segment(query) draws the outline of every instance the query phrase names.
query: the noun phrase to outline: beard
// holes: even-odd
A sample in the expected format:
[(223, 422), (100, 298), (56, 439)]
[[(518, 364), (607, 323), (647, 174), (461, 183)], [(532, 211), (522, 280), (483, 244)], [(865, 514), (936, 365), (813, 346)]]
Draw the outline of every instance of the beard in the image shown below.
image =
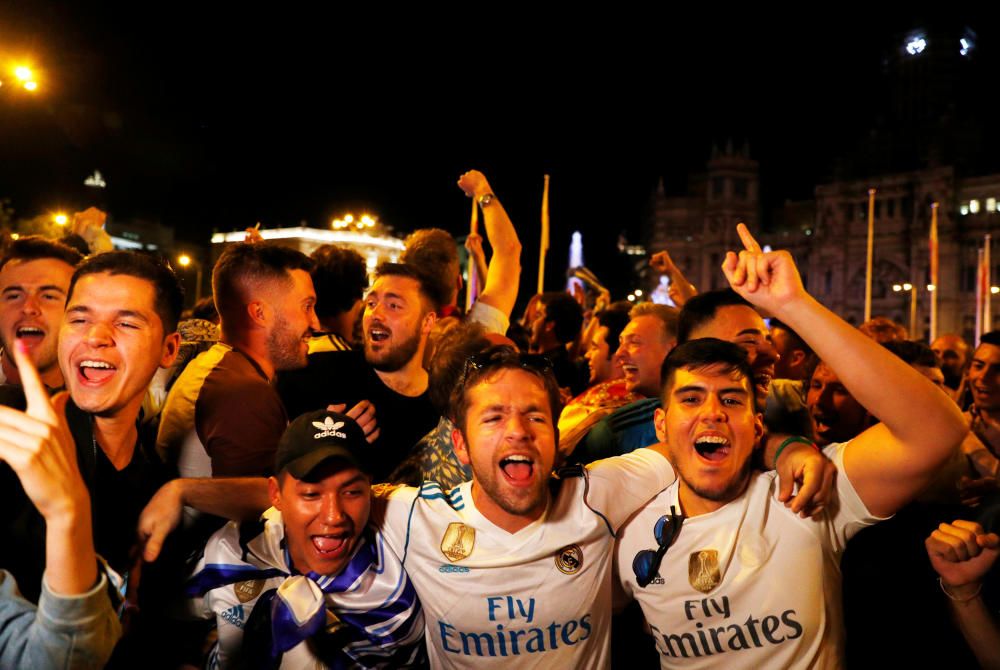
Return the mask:
[[(740, 496), (747, 487), (752, 469), (752, 458), (748, 457), (738, 472), (720, 488), (701, 485), (691, 477), (681, 468), (675, 465), (677, 477), (685, 483), (686, 487), (702, 499), (714, 502), (728, 503)], [(678, 463), (679, 461), (675, 459), (671, 463)]]
[(482, 489), (485, 495), (506, 513), (517, 516), (526, 516), (536, 511), (540, 508), (544, 508), (548, 501), (548, 483), (543, 479), (530, 489), (522, 491), (521, 495), (517, 495), (514, 490), (508, 490), (499, 482), (492, 469), (487, 472), (478, 472), (476, 467), (472, 466), (475, 481)]
[(267, 350), (276, 371), (300, 369), (308, 364), (308, 348), (303, 346), (303, 338), (307, 333), (294, 333), (288, 322), (281, 315), (277, 313), (275, 326), (269, 334), (267, 341)]
[(419, 331), (413, 333), (407, 338), (377, 351), (372, 350), (369, 336), (365, 332), (364, 345), (365, 360), (376, 370), (383, 372), (394, 372), (400, 370), (412, 360), (419, 349), (421, 341), (421, 335)]

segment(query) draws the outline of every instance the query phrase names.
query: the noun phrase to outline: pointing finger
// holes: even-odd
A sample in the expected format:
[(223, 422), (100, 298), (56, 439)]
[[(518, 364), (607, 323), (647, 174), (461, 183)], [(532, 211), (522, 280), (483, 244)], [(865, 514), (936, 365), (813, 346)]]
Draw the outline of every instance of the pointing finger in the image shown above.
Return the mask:
[(762, 248), (752, 235), (747, 227), (744, 223), (739, 223), (737, 226), (737, 232), (747, 251), (754, 253), (762, 253)]
[(20, 338), (14, 340), (13, 352), (14, 358), (22, 384), (27, 404), (27, 409), (26, 413), (30, 416), (54, 423), (55, 416), (48, 393), (38, 374), (37, 370), (27, 353), (25, 344)]

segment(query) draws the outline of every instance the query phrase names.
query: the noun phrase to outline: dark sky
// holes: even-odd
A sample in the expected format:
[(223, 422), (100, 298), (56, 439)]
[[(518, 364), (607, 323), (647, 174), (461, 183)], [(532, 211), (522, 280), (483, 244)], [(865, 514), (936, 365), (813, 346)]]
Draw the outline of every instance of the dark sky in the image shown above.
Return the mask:
[[(703, 167), (713, 141), (749, 139), (753, 156), (760, 161), (765, 210), (787, 198), (806, 198), (830, 172), (838, 151), (864, 137), (880, 95), (882, 60), (908, 30), (927, 25), (925, 16), (874, 16), (859, 9), (820, 19), (798, 14), (734, 14), (721, 8), (709, 15), (684, 17), (674, 3), (661, 10), (610, 15), (568, 6), (557, 15), (512, 15), (506, 6), (473, 15), (458, 7), (438, 14), (378, 5), (367, 17), (339, 10), (317, 15), (292, 8), (252, 14), (239, 7), (207, 10), (203, 4), (30, 3), (0, 11), (0, 60), (29, 55), (43, 70), (44, 95), (32, 100), (0, 92), (0, 192), (21, 215), (88, 204), (82, 177), (99, 168), (110, 184), (100, 203), (119, 218), (142, 217), (175, 227), (179, 238), (203, 243), (212, 229), (230, 230), (253, 225), (327, 224), (334, 215), (367, 209), (401, 231), (434, 224), (460, 234), (467, 226), (468, 206), (453, 182), (469, 166), (484, 170), (525, 239), (527, 273), (533, 274), (542, 173), (552, 174), (553, 265), (563, 265), (570, 230), (583, 229), (588, 263), (599, 272), (620, 230), (637, 239), (649, 195), (661, 175), (671, 190), (682, 190), (687, 174)], [(992, 17), (956, 16), (934, 20), (974, 25), (983, 46), (1000, 36)]]

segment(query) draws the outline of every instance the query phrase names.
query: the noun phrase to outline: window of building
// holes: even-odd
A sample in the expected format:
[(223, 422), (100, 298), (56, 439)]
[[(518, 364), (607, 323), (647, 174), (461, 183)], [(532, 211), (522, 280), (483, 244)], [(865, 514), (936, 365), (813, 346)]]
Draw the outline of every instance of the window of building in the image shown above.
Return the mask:
[(748, 195), (748, 180), (745, 178), (735, 178), (733, 181), (733, 190), (735, 198), (743, 200), (747, 199)]
[(849, 221), (853, 218), (853, 213), (854, 211), (852, 203), (847, 203), (844, 205), (845, 219)]
[(996, 198), (991, 197), (986, 199), (986, 212), (992, 212), (997, 211), (996, 202)]
[(886, 201), (887, 205), (887, 218), (894, 218), (895, 214), (895, 199), (889, 199)]
[(725, 180), (723, 177), (714, 177), (712, 180), (712, 193), (714, 197), (719, 197), (723, 196), (724, 192)]
[(980, 210), (980, 202), (976, 199), (972, 199), (969, 203), (969, 214), (977, 214)]
[(967, 203), (963, 203), (960, 207), (960, 214), (964, 216), (969, 214), (969, 207)]

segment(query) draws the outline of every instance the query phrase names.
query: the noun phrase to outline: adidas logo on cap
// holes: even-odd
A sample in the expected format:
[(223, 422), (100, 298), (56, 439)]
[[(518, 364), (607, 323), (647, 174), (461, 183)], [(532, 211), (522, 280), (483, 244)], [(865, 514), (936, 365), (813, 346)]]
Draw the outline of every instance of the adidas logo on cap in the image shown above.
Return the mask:
[(325, 422), (319, 422), (313, 421), (312, 425), (319, 430), (313, 437), (319, 439), (326, 437), (337, 437), (343, 439), (347, 439), (347, 434), (337, 430), (345, 425), (343, 421), (334, 422), (331, 417), (326, 417)]

